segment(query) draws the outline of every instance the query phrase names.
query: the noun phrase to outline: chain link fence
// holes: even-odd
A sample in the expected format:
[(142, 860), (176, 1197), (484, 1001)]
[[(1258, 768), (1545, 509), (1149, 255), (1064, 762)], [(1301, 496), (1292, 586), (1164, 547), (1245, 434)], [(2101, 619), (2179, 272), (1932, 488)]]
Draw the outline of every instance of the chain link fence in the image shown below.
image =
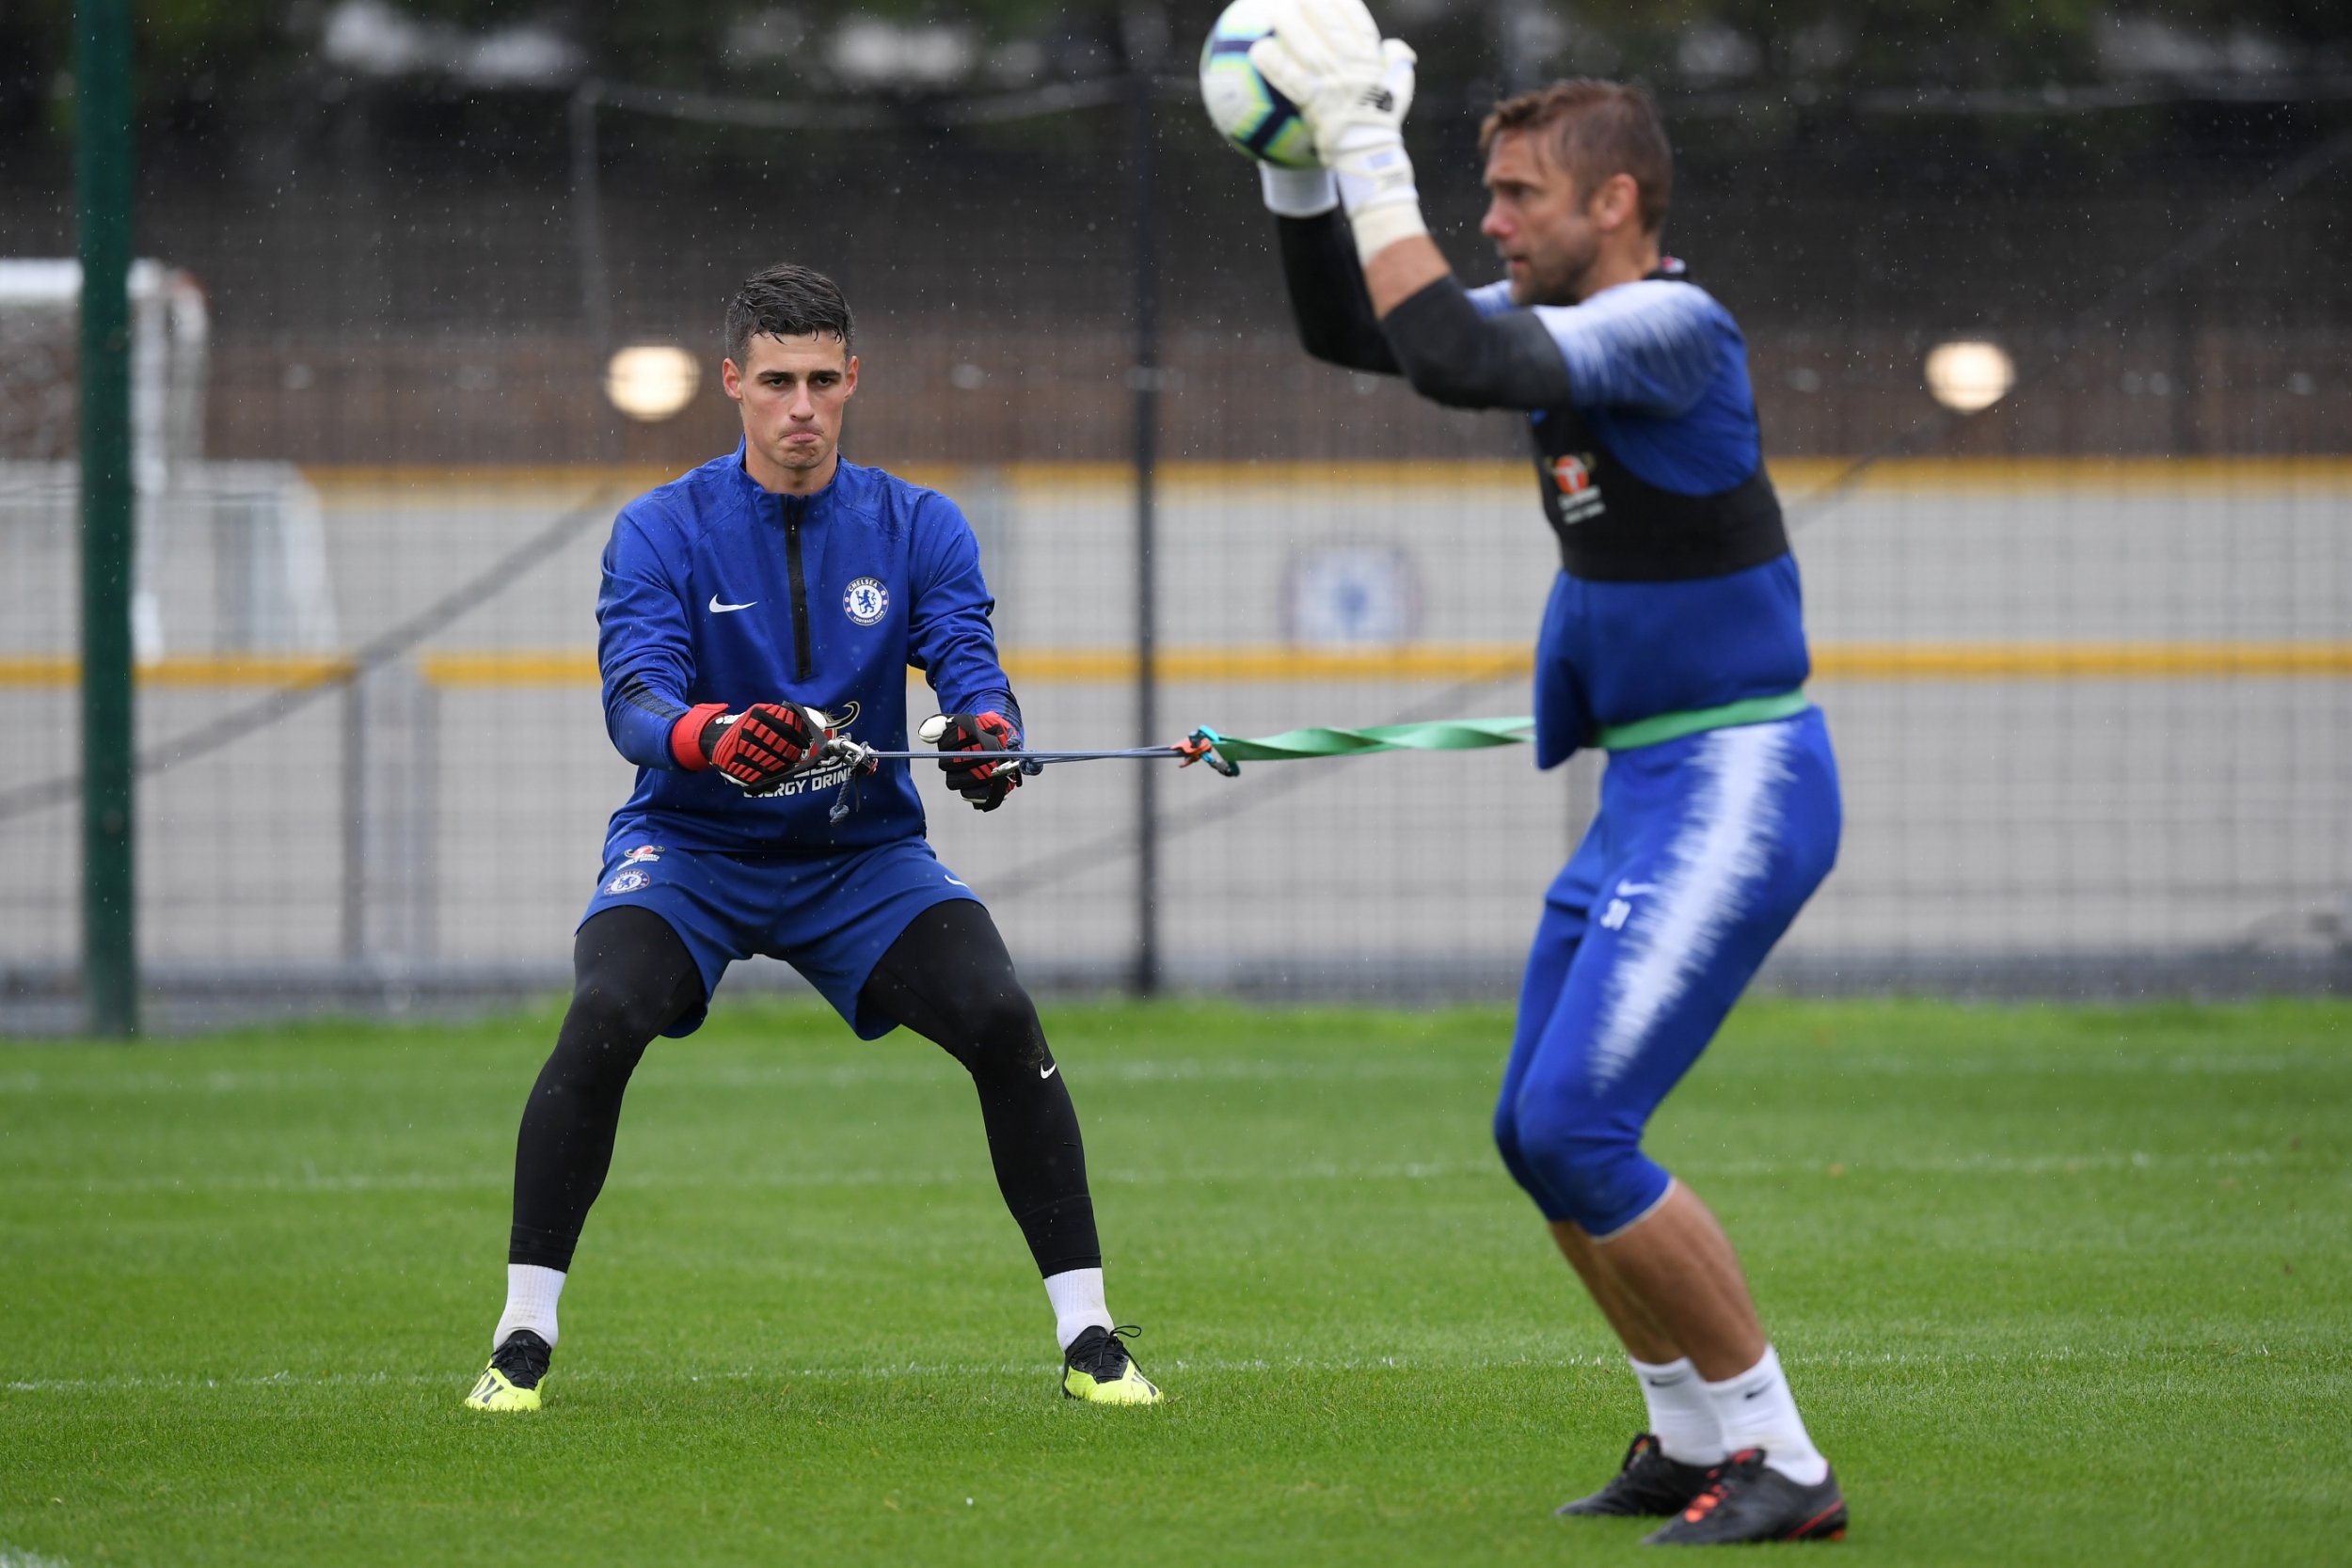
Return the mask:
[[(597, 552), (622, 501), (733, 444), (731, 411), (715, 388), (719, 309), (737, 278), (778, 258), (834, 271), (858, 309), (864, 372), (844, 451), (946, 490), (974, 520), (1034, 743), (1071, 746), (1525, 710), (1532, 636), (1554, 560), (1512, 418), (1435, 411), (1398, 388), (1310, 364), (1288, 335), (1270, 241), (1247, 169), (1163, 103), (1145, 228), (1133, 157), (1065, 157), (1130, 137), (1137, 108), (1113, 92), (1000, 126), (689, 127), (734, 149), (731, 179), (669, 182), (610, 92), (583, 163), (574, 112), (568, 180), (467, 180), (329, 166), (278, 182), (282, 195), (155, 188), (142, 205), (141, 247), (201, 283), (208, 318), (199, 433), (140, 497), (139, 942), (159, 1022), (262, 1011), (449, 1006), (557, 986), (628, 769), (604, 737), (593, 653)], [(1880, 197), (1765, 187), (1723, 159), (1688, 167), (1668, 238), (1746, 325), (1771, 463), (1795, 523), (1823, 705), (1840, 751), (1849, 816), (1841, 864), (1775, 958), (1774, 983), (1799, 989), (2119, 994), (2342, 987), (2352, 970), (2352, 291), (2331, 265), (2352, 194), (2352, 145), (2315, 136), (2247, 172), (2185, 171), (2170, 201), (2134, 186)], [(1003, 813), (976, 816), (924, 781), (941, 855), (990, 900), (1030, 976), (1055, 988), (1171, 987), (1279, 995), (1507, 996), (1540, 894), (1592, 809), (1597, 758), (1547, 776), (1510, 751), (1166, 774), (1146, 793), (1127, 765), (1053, 768)], [(0, 715), (24, 742), (0, 754), (0, 1029), (67, 1027), (78, 1015), (73, 474), (51, 411), (72, 375), (70, 335), (0, 374)], [(604, 395), (606, 356), (628, 342), (689, 347), (703, 383), (674, 419), (631, 422)], [(1940, 407), (1922, 380), (1926, 354), (1951, 338), (1999, 344), (2020, 373), (2012, 394), (1966, 419)], [(1482, 277), (1463, 119), (1423, 129), (1433, 220)], [(23, 256), (66, 254), (55, 210), (26, 199), (1, 223)], [(0, 306), (0, 343), (34, 342), (31, 314)], [(1152, 570), (1141, 571), (1138, 493), (1149, 489)], [(1159, 325), (1139, 331), (1139, 269)], [(761, 964), (729, 985), (789, 983)]]

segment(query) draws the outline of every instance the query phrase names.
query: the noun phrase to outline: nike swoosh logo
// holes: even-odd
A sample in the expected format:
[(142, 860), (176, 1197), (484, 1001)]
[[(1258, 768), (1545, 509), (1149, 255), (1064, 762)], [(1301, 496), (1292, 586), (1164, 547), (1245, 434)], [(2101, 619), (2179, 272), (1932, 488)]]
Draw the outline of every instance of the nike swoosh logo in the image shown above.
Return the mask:
[(1770, 1385), (1745, 1392), (1742, 1397), (1744, 1401), (1751, 1401), (1771, 1392)]
[(759, 601), (754, 601), (739, 604), (723, 603), (715, 594), (709, 599), (707, 608), (711, 613), (723, 613), (755, 607)]
[(945, 878), (946, 881), (951, 885), (964, 888), (969, 891), (970, 885), (950, 875)]
[(1660, 884), (1653, 882), (1635, 882), (1620, 880), (1616, 888), (1616, 895), (1623, 897), (1631, 897), (1655, 891)]
[(1058, 1063), (1055, 1063), (1040, 1070), (1041, 1081), (1050, 1079), (1057, 1070)]

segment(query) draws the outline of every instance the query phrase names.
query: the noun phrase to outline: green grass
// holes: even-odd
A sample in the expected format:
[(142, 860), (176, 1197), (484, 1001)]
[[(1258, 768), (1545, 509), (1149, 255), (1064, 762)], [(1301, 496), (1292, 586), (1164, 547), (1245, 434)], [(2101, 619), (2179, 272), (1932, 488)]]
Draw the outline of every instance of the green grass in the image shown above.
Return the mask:
[[(817, 1013), (724, 1004), (700, 1037), (657, 1047), (633, 1087), (614, 1174), (573, 1275), (547, 1411), (501, 1420), (460, 1410), (500, 1304), (514, 1122), (553, 1017), (451, 1028), (320, 1027), (183, 1044), (0, 1048), (0, 1563), (813, 1562), (1597, 1562), (1641, 1557), (1632, 1523), (1554, 1523), (1549, 1508), (1604, 1477), (1641, 1418), (1632, 1380), (1486, 1142), (1503, 1014), (1065, 1008), (1048, 1022), (1086, 1121), (1116, 1311), (1149, 1327), (1138, 1352), (1172, 1401), (1141, 1413), (1060, 1401), (1042, 1293), (993, 1192), (970, 1086), (948, 1060), (907, 1035), (863, 1046)], [(2064, 1012), (1911, 1004), (1748, 1006), (1659, 1121), (1652, 1147), (1710, 1199), (1740, 1243), (1817, 1437), (1837, 1465), (1856, 1516), (1841, 1561), (2279, 1563), (2345, 1560), (2352, 1525), (2352, 1006)]]

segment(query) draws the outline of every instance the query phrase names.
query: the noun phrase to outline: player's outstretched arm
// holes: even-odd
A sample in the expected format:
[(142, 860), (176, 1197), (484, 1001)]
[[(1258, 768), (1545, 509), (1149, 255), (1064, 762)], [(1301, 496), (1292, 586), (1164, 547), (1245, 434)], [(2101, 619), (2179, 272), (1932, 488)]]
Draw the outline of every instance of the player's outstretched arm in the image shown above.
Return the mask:
[(977, 538), (960, 509), (945, 496), (926, 496), (914, 520), (913, 598), (908, 620), (908, 663), (923, 671), (946, 711), (923, 722), (917, 738), (943, 751), (941, 768), (949, 786), (980, 811), (994, 811), (1023, 780), (1016, 764), (954, 757), (957, 752), (1019, 750), (1023, 719), (995, 648), (993, 626), (993, 601), (982, 575)]
[(691, 634), (684, 597), (671, 580), (662, 550), (648, 535), (648, 526), (659, 533), (661, 520), (645, 521), (633, 507), (620, 515), (602, 560), (602, 578), (596, 608), (599, 664), (608, 733), (620, 754), (639, 767), (668, 770), (681, 768), (671, 744), (673, 729), (688, 709), (693, 672)]
[(1381, 328), (1409, 383), (1422, 395), (1448, 407), (1540, 409), (1562, 406), (1571, 401), (1570, 375), (1561, 347), (1534, 310), (1507, 308), (1484, 315), (1450, 272), (1392, 307), (1382, 316)]
[[(1250, 58), (1266, 80), (1298, 105), (1345, 212), (1357, 266), (1346, 269), (1335, 221), (1325, 215), (1320, 230), (1290, 218), (1282, 223), (1285, 270), (1304, 335), (1308, 325), (1302, 299), (1319, 290), (1324, 301), (1360, 302), (1376, 319), (1384, 352), (1375, 354), (1355, 341), (1362, 324), (1351, 318), (1345, 343), (1359, 368), (1395, 369), (1427, 398), (1452, 406), (1536, 408), (1566, 401), (1565, 366), (1541, 324), (1526, 311), (1482, 315), (1462, 289), (1427, 232), (1401, 129), (1411, 100), (1414, 54), (1401, 40), (1383, 40), (1361, 0), (1278, 0), (1273, 34), (1253, 45)], [(1344, 285), (1332, 277), (1343, 269), (1361, 274)], [(1269, 205), (1275, 205), (1279, 182), (1266, 180)]]
[[(1286, 289), (1304, 348), (1317, 359), (1361, 372), (1396, 375), (1401, 370), (1381, 333), (1352, 230), (1352, 210), (1367, 194), (1363, 182), (1341, 173), (1342, 166), (1319, 138), (1316, 149), (1327, 166), (1292, 169), (1261, 163), (1262, 196), (1275, 216)], [(1338, 24), (1318, 24), (1296, 4), (1287, 0), (1275, 10), (1276, 38), (1293, 38), (1298, 48), (1271, 55), (1278, 71), (1290, 71), (1289, 83), (1267, 79), (1301, 105), (1311, 135), (1315, 121), (1305, 115), (1298, 51), (1327, 63), (1332, 49), (1323, 36), (1335, 30), (1347, 37), (1346, 17)], [(1380, 77), (1375, 91), (1385, 96), (1392, 124), (1400, 128), (1413, 98), (1415, 56), (1397, 40), (1382, 43), (1365, 12), (1355, 24), (1368, 40), (1363, 65)], [(1342, 213), (1343, 192), (1347, 193), (1351, 213)]]
[(993, 711), (1009, 717), (1017, 730), (1023, 721), (995, 643), (993, 623), (994, 601), (983, 576), (977, 540), (957, 504), (944, 495), (927, 493), (914, 514), (911, 565), (911, 601), (907, 614), (907, 664), (923, 672), (946, 712), (977, 714)]
[(1296, 215), (1276, 206), (1275, 186), (1301, 175), (1328, 184), (1331, 176), (1325, 170), (1285, 170), (1261, 165), (1268, 193), (1268, 207), (1277, 213), (1278, 242), (1287, 293), (1303, 348), (1315, 359), (1362, 372), (1395, 375), (1403, 372), (1380, 328), (1346, 223), (1338, 211), (1335, 185), (1323, 211)]

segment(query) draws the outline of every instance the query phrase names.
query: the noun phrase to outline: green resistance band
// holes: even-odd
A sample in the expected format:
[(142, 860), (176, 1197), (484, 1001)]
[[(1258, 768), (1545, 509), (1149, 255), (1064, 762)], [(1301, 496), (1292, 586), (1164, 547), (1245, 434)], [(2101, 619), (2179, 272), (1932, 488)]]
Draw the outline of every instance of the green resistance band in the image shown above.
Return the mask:
[(1262, 737), (1229, 737), (1203, 726), (1192, 737), (1230, 764), (1355, 755), (1395, 751), (1445, 752), (1477, 750), (1520, 743), (1531, 738), (1535, 721), (1530, 717), (1454, 720), (1358, 728), (1308, 727)]
[(1778, 721), (1800, 714), (1811, 705), (1802, 689), (1706, 708), (1665, 713), (1623, 725), (1602, 727), (1596, 736), (1596, 745), (1610, 752), (1632, 750), (1710, 730)]
[[(1534, 721), (1528, 717), (1452, 720), (1359, 728), (1307, 727), (1261, 737), (1231, 737), (1202, 726), (1182, 749), (1211, 762), (1277, 761), (1345, 756), (1394, 751), (1450, 752), (1479, 750), (1525, 742), (1533, 738)], [(1597, 745), (1610, 751), (1630, 750), (1715, 729), (1778, 721), (1804, 712), (1811, 705), (1802, 689), (1706, 708), (1661, 714), (1626, 725), (1603, 727), (1596, 736)]]

